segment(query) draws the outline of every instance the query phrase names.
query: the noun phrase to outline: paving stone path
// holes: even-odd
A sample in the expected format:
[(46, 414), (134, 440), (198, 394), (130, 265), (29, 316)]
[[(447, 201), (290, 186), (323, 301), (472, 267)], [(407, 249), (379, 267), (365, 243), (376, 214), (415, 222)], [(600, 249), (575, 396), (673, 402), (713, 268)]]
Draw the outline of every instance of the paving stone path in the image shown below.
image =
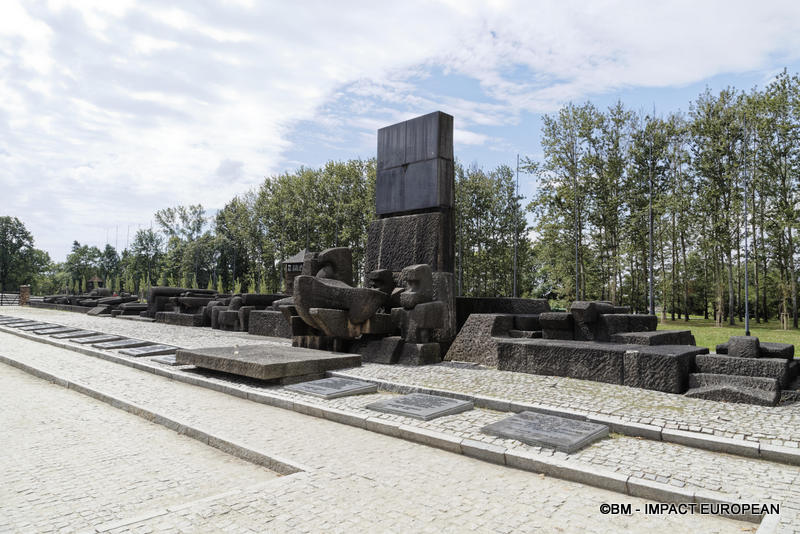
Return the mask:
[[(675, 532), (753, 532), (755, 525), (715, 517), (647, 515), (609, 516), (598, 513), (601, 503), (629, 503), (642, 508), (644, 500), (500, 466), (337, 423), (299, 414), (183, 383), (71, 351), (0, 332), (1, 354), (61, 377), (91, 386), (124, 400), (259, 451), (306, 465), (306, 471), (272, 480), (252, 480), (226, 492), (226, 472), (210, 473), (205, 480), (213, 495), (186, 495), (184, 504), (171, 506), (161, 502), (129, 511), (118, 506), (116, 516), (84, 520), (110, 532), (127, 532), (200, 530), (204, 531), (391, 532), (519, 532), (642, 532), (662, 527)], [(119, 447), (109, 442), (103, 415), (82, 422), (79, 418), (84, 409), (54, 397), (71, 396), (75, 403), (96, 405), (89, 413), (114, 410), (91, 399), (30, 378), (8, 366), (0, 365), (2, 379), (21, 383), (0, 389), (13, 392), (23, 389), (39, 402), (13, 404), (14, 409), (4, 411), (22, 435), (46, 406), (56, 404), (67, 412), (42, 416), (39, 431), (45, 441), (50, 424), (66, 435), (95, 436), (85, 440), (83, 451), (67, 448), (60, 452), (85, 469), (84, 477), (94, 478), (96, 492), (74, 506), (78, 516), (113, 505), (116, 487), (125, 486), (136, 496), (136, 485), (158, 484), (143, 472), (120, 470), (118, 478), (93, 474), (96, 458), (112, 458)], [(0, 527), (4, 531), (40, 531), (68, 529), (63, 513), (57, 517), (37, 507), (25, 507), (24, 498), (48, 499), (18, 473), (9, 476), (15, 458), (0, 455), (0, 508), (24, 511)], [(504, 416), (488, 410), (477, 410), (428, 422), (456, 428), (469, 435), (473, 424)], [(319, 402), (337, 404), (379, 399), (384, 393)], [(50, 471), (54, 484), (73, 484), (70, 471)], [(181, 453), (182, 461), (210, 462), (205, 456)], [(144, 439), (140, 439), (123, 440), (135, 451)], [(273, 475), (260, 467), (248, 467), (268, 477)], [(117, 527), (102, 522), (123, 517)], [(294, 394), (281, 388), (271, 388), (288, 396)], [(154, 498), (164, 495), (159, 491), (151, 493)], [(172, 459), (173, 453), (158, 457)]]

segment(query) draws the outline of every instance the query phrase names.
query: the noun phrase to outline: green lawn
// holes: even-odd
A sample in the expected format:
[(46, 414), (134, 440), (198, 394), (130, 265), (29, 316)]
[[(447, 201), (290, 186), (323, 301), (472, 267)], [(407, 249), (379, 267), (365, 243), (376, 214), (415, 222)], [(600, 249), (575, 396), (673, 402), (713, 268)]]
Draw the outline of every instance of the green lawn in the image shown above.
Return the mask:
[[(696, 340), (696, 345), (709, 347), (713, 352), (717, 344), (727, 342), (731, 335), (744, 335), (744, 323), (738, 323), (733, 327), (727, 326), (715, 327), (713, 320), (706, 320), (700, 317), (690, 316), (689, 322), (682, 320), (659, 322), (658, 330), (666, 330), (687, 329), (691, 330)], [(760, 341), (790, 343), (800, 347), (800, 329), (781, 330), (779, 320), (772, 320), (768, 323), (758, 324), (751, 320), (750, 327), (751, 335), (758, 337)]]

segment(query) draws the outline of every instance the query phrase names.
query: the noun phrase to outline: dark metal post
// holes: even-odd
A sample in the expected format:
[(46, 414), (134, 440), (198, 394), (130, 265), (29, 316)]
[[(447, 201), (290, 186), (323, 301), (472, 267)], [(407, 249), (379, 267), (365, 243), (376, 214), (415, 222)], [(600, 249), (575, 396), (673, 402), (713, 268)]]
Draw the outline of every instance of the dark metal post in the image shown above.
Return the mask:
[(747, 133), (747, 127), (745, 123), (744, 162), (744, 203), (745, 257), (745, 335), (750, 337), (749, 318), (749, 288), (748, 265), (749, 256), (748, 235), (748, 213), (747, 209), (748, 191), (747, 160), (747, 144), (749, 141)]
[(518, 240), (518, 230), (516, 216), (517, 215), (516, 208), (519, 189), (519, 154), (517, 154), (516, 175), (516, 182), (514, 204), (514, 231), (513, 254), (513, 280), (512, 293), (514, 298), (518, 297), (517, 290), (517, 268)]
[(654, 316), (655, 314), (653, 268), (653, 196), (652, 155), (653, 133), (651, 128), (651, 136), (649, 148), (649, 171), (648, 175), (649, 185), (649, 246), (648, 269), (648, 282), (649, 304), (649, 313)]

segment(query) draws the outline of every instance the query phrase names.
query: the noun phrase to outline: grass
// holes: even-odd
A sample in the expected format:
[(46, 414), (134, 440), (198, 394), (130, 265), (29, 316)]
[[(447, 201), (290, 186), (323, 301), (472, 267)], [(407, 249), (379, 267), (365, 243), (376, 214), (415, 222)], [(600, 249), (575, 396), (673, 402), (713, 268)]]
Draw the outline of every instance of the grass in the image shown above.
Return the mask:
[[(689, 321), (682, 320), (659, 322), (658, 330), (682, 330), (689, 329), (695, 337), (697, 346), (709, 347), (711, 351), (715, 350), (717, 344), (727, 342), (730, 336), (739, 335), (744, 335), (744, 323), (737, 320), (736, 325), (732, 327), (727, 325), (720, 327), (716, 327), (713, 320), (706, 320), (701, 317), (691, 316)], [(767, 323), (757, 323), (751, 320), (750, 325), (750, 335), (757, 337), (763, 342), (772, 342), (789, 343), (800, 347), (800, 329), (782, 330), (779, 320), (771, 320)]]

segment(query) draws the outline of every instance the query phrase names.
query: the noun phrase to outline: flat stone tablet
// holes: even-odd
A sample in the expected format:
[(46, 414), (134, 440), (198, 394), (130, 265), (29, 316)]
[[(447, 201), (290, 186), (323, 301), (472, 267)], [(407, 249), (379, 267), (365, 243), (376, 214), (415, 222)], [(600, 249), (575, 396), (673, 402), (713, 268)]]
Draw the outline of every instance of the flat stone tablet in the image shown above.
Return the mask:
[(192, 349), (182, 349), (177, 352), (178, 363), (264, 380), (282, 379), (307, 375), (322, 375), (313, 378), (322, 378), (327, 371), (351, 367), (359, 367), (361, 363), (361, 356), (356, 354), (340, 353), (296, 347), (260, 344), (235, 346)]
[(162, 344), (151, 344), (151, 345), (125, 349), (120, 351), (121, 354), (137, 357), (161, 355), (174, 353), (178, 348), (178, 347)]
[(40, 329), (45, 328), (50, 328), (60, 326), (50, 323), (37, 323), (39, 324), (24, 326), (25, 327), (20, 327), (19, 330), (24, 331), (31, 331)]
[(23, 321), (24, 320), (16, 317), (7, 317), (3, 316), (5, 317), (0, 318), (0, 325)]
[(24, 320), (15, 321), (3, 325), (13, 328), (17, 328), (34, 325), (42, 324), (36, 321)]
[(38, 329), (32, 331), (32, 333), (39, 335), (47, 335), (60, 333), (73, 332), (81, 329), (73, 327), (55, 326), (50, 327), (45, 327)]
[(418, 393), (414, 393), (369, 404), (367, 408), (372, 410), (404, 416), (427, 421), (438, 417), (456, 414), (473, 409), (473, 402), (444, 397)]
[(290, 385), (285, 387), (285, 389), (301, 393), (323, 398), (327, 400), (347, 396), (369, 393), (373, 393), (377, 391), (377, 385), (371, 383), (349, 379), (333, 377), (324, 379)]
[(136, 339), (127, 338), (114, 341), (110, 341), (92, 344), (93, 347), (103, 349), (118, 349), (140, 347), (148, 345), (154, 345), (154, 343), (147, 341)]
[(93, 335), (86, 337), (82, 337), (70, 340), (74, 342), (81, 344), (90, 344), (118, 340), (123, 338), (123, 336), (108, 334), (100, 334), (94, 333), (97, 335)]
[(605, 437), (609, 434), (609, 428), (604, 425), (557, 416), (529, 411), (525, 411), (484, 427), (480, 430), (487, 434), (520, 441), (529, 445), (551, 448), (568, 453), (572, 453), (596, 441)]
[(166, 365), (173, 366), (181, 365), (177, 361), (175, 355), (166, 355), (164, 356), (152, 357), (150, 361), (152, 361)]
[(76, 330), (78, 331), (66, 332), (62, 333), (52, 334), (50, 335), (55, 339), (68, 339), (85, 337), (99, 334), (98, 332), (86, 330)]

